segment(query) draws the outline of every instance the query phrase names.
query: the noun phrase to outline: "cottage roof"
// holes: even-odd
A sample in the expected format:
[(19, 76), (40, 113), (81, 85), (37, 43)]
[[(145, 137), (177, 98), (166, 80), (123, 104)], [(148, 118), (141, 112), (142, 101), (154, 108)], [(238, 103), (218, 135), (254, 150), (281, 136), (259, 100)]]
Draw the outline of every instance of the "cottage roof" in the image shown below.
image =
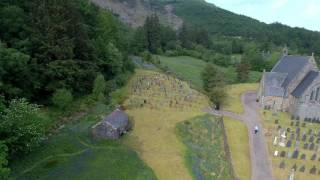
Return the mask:
[(284, 73), (272, 72), (268, 72), (264, 73), (264, 95), (267, 96), (275, 96), (282, 97), (284, 94), (284, 89), (282, 86), (282, 85), (286, 79), (288, 74)]
[(127, 126), (129, 119), (128, 115), (123, 111), (118, 109), (114, 111), (106, 117), (103, 121), (104, 122), (109, 124), (115, 129), (117, 129), (121, 127)]
[(314, 71), (310, 71), (301, 82), (292, 93), (293, 96), (296, 97), (301, 97), (302, 95), (306, 90), (312, 83), (317, 76), (319, 76), (319, 72)]
[(271, 72), (286, 73), (287, 75), (287, 76), (283, 84), (282, 85), (283, 87), (287, 87), (289, 84), (300, 72), (309, 62), (310, 57), (308, 56), (299, 56), (287, 55), (282, 57), (272, 70)]

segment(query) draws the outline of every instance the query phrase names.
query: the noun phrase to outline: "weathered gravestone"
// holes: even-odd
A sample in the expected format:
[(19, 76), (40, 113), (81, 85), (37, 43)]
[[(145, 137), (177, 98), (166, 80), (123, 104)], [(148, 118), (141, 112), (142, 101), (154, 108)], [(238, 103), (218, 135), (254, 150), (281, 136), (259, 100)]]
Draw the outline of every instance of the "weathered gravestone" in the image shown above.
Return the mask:
[(300, 124), (300, 122), (298, 120), (296, 123), (296, 126), (299, 126)]
[(290, 139), (291, 141), (294, 140), (295, 136), (293, 133), (290, 135)]
[(297, 165), (295, 163), (292, 168), (295, 172), (297, 169)]
[(308, 132), (309, 135), (311, 135), (313, 131), (311, 130), (313, 129), (309, 129)]
[(300, 144), (300, 141), (296, 141), (295, 144), (295, 148), (299, 148)]
[(297, 159), (299, 155), (299, 151), (297, 150), (296, 149), (293, 153), (292, 158)]
[(320, 143), (320, 138), (317, 138), (316, 143), (320, 144), (318, 143)]
[(302, 165), (299, 170), (301, 172), (305, 172), (305, 167), (306, 166)]
[(306, 155), (304, 154), (302, 154), (300, 159), (303, 160), (307, 159), (306, 158)]
[(285, 151), (281, 151), (280, 156), (281, 157), (285, 157), (286, 156), (286, 152)]
[(285, 169), (285, 162), (283, 161), (282, 160), (279, 166), (280, 169)]
[(296, 141), (300, 141), (301, 137), (300, 139), (300, 134), (297, 134), (296, 137)]
[(313, 140), (315, 139), (313, 135), (311, 137), (310, 135), (309, 141), (310, 143), (315, 141)]
[(303, 134), (302, 138), (302, 142), (303, 140), (305, 142), (307, 138), (307, 135), (305, 134)]
[(316, 154), (313, 154), (311, 158), (312, 161), (316, 160), (317, 156)]
[(310, 170), (310, 174), (316, 174), (317, 170), (316, 166), (313, 166)]
[(311, 143), (309, 147), (309, 150), (312, 150), (310, 151), (314, 150), (315, 144), (313, 143)]
[(292, 145), (292, 141), (290, 140), (286, 143), (286, 147), (291, 147)]
[(294, 122), (292, 122), (291, 121), (290, 126), (294, 126)]
[(300, 127), (297, 127), (296, 129), (296, 133), (300, 133), (301, 130)]
[(303, 147), (304, 149), (308, 149), (309, 145), (308, 143), (305, 143)]
[(289, 158), (292, 158), (293, 153), (289, 151), (287, 154), (288, 159)]

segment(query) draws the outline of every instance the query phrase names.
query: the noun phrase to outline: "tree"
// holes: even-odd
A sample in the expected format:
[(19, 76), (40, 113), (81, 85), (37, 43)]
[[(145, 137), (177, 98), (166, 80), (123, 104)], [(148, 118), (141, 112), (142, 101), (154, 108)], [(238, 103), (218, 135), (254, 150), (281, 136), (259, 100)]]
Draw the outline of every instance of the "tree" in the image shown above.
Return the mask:
[(243, 60), (241, 60), (241, 62), (236, 65), (237, 78), (238, 82), (242, 83), (247, 81), (249, 78), (250, 69), (250, 65), (247, 61)]
[(98, 74), (94, 82), (93, 90), (92, 93), (93, 97), (97, 100), (101, 100), (104, 99), (104, 94), (106, 90), (106, 83), (103, 75), (102, 74)]
[(161, 25), (158, 16), (155, 14), (151, 15), (153, 16), (147, 17), (147, 18), (145, 22), (144, 27), (146, 34), (147, 44), (148, 50), (152, 53), (156, 53), (159, 48), (161, 48)]
[(10, 157), (17, 154), (21, 154), (30, 152), (34, 147), (38, 146), (45, 134), (44, 120), (37, 105), (28, 103), (25, 99), (13, 99), (9, 104), (8, 108), (4, 110), (2, 117), (1, 115), (2, 120), (0, 122), (0, 141), (4, 141), (8, 148)]
[(71, 91), (70, 91), (66, 89), (58, 89), (53, 95), (52, 97), (52, 101), (54, 105), (62, 110), (65, 110), (66, 107), (70, 105), (70, 104), (73, 100), (73, 97)]
[(8, 147), (6, 146), (4, 141), (0, 141), (0, 179), (7, 180), (5, 179), (9, 179), (10, 171), (11, 170), (7, 167), (8, 163), (7, 157)]
[(209, 97), (213, 104), (215, 104), (215, 108), (220, 110), (221, 104), (222, 106), (224, 102), (226, 97), (225, 84), (226, 86), (225, 74), (212, 64), (208, 64), (204, 70), (202, 74), (203, 84), (203, 88)]

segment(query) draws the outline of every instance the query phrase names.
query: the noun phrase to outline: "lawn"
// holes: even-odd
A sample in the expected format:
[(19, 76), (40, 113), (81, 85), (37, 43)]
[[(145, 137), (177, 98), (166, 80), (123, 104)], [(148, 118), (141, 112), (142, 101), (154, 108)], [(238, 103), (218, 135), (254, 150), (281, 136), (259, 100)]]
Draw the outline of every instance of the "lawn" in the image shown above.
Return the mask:
[[(311, 175), (309, 172), (314, 164), (319, 172), (320, 164), (318, 160), (319, 154), (315, 161), (311, 161), (311, 156), (317, 152), (314, 150), (309, 150), (303, 148), (304, 143), (309, 142), (310, 134), (308, 133), (309, 129), (319, 132), (320, 130), (320, 124), (305, 123), (305, 128), (302, 121), (297, 125), (297, 120), (291, 120), (289, 114), (282, 112), (276, 113), (266, 110), (262, 110), (261, 115), (263, 119), (263, 123), (269, 151), (272, 162), (273, 170), (274, 174), (277, 179), (286, 179), (290, 171), (296, 163), (298, 170), (295, 175), (296, 175), (295, 180), (316, 180), (320, 179), (320, 174), (319, 176), (317, 171), (316, 175)], [(282, 147), (278, 145), (273, 145), (274, 136), (278, 136), (278, 127), (280, 126), (287, 130), (287, 136), (286, 143), (291, 135), (292, 134), (296, 135), (296, 129), (298, 126), (301, 130), (301, 133), (306, 132), (307, 136), (307, 141), (299, 140), (302, 142), (297, 146), (299, 150), (299, 155), (297, 159), (293, 158), (288, 158), (287, 155), (288, 152), (294, 152), (296, 144), (296, 139), (293, 140), (291, 147)], [(276, 150), (280, 152), (279, 153), (283, 151), (287, 153), (285, 157), (276, 156), (278, 157), (273, 156)], [(280, 169), (280, 164), (283, 160), (285, 163), (285, 169)], [(300, 172), (300, 167), (304, 165), (305, 167), (305, 172)], [(301, 157), (302, 153), (306, 155), (306, 159), (302, 161)], [(278, 124), (276, 124), (275, 120), (278, 120)], [(315, 136), (317, 140), (318, 135), (315, 135)]]
[[(202, 89), (203, 82), (202, 81), (201, 74), (207, 63), (201, 59), (197, 59), (192, 57), (186, 56), (169, 57), (163, 56), (156, 56), (159, 58), (161, 65), (167, 67), (170, 71), (174, 73), (180, 78), (191, 83), (196, 89)], [(226, 78), (228, 83), (232, 83), (236, 82), (237, 75), (235, 69), (236, 68), (230, 67), (226, 68), (224, 67), (216, 66), (219, 68), (226, 74)], [(248, 82), (250, 82), (254, 83), (258, 82), (261, 76), (260, 72), (251, 71), (249, 75), (249, 78)]]
[(27, 156), (22, 159), (18, 158), (11, 163), (12, 174), (14, 178), (19, 179), (108, 179), (112, 180), (133, 179), (156, 179), (156, 178), (153, 172), (144, 162), (140, 160), (136, 152), (130, 148), (123, 144), (123, 140), (119, 141), (113, 141), (105, 140), (95, 141), (90, 138), (90, 127), (102, 118), (106, 113), (110, 112), (109, 106), (99, 103), (89, 112), (82, 117), (67, 124), (61, 129), (59, 133), (52, 135), (46, 140), (42, 144), (40, 147)]
[(232, 179), (231, 172), (231, 164), (228, 162), (226, 152), (224, 148), (224, 143), (223, 128), (220, 121), (215, 119), (212, 115), (204, 115), (193, 118), (183, 122), (178, 123), (177, 128), (177, 133), (187, 148), (185, 156), (187, 165), (190, 171), (192, 172), (194, 179), (198, 179), (227, 180)]
[(223, 110), (238, 113), (240, 114), (244, 112), (244, 110), (241, 101), (241, 95), (247, 91), (256, 91), (258, 88), (258, 84), (256, 83), (246, 83), (242, 84), (235, 84), (227, 86), (227, 99), (225, 105), (223, 106)]
[(135, 149), (143, 160), (152, 168), (159, 179), (193, 179), (185, 163), (185, 153), (187, 149), (185, 145), (179, 139), (176, 134), (176, 124), (186, 120), (203, 114), (200, 109), (209, 106), (205, 96), (190, 88), (187, 83), (161, 73), (143, 70), (137, 70), (135, 75), (128, 84), (128, 88), (130, 93), (129, 97), (124, 104), (127, 109), (128, 114), (134, 119), (134, 128), (127, 140), (127, 144)]
[(245, 124), (239, 121), (232, 119), (228, 117), (224, 117), (224, 124), (227, 135), (227, 138), (231, 153), (232, 162), (234, 169), (236, 175), (239, 180), (246, 180), (251, 179), (251, 168), (250, 151), (249, 147), (248, 130)]

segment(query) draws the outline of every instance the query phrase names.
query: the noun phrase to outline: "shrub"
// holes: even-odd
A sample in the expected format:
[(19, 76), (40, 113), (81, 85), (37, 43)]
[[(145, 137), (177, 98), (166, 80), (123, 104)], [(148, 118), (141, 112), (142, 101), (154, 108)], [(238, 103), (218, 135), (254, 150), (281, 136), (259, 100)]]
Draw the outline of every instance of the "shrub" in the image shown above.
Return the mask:
[(111, 100), (112, 102), (110, 103), (114, 106), (118, 105), (122, 105), (127, 98), (128, 95), (127, 90), (126, 88), (123, 88), (119, 89), (115, 90), (117, 91), (112, 92), (111, 97), (112, 98)]
[(7, 153), (8, 149), (4, 142), (2, 141), (0, 141), (0, 179), (7, 179), (9, 178), (10, 170), (11, 169), (7, 168), (8, 162), (7, 157)]
[(66, 107), (70, 105), (70, 104), (73, 100), (73, 97), (71, 91), (70, 91), (66, 89), (58, 89), (53, 95), (52, 99), (52, 103), (57, 107), (62, 110), (65, 110)]
[(106, 83), (103, 75), (99, 73), (95, 79), (94, 82), (92, 93), (93, 98), (96, 100), (101, 100), (105, 98), (104, 94), (106, 90)]

